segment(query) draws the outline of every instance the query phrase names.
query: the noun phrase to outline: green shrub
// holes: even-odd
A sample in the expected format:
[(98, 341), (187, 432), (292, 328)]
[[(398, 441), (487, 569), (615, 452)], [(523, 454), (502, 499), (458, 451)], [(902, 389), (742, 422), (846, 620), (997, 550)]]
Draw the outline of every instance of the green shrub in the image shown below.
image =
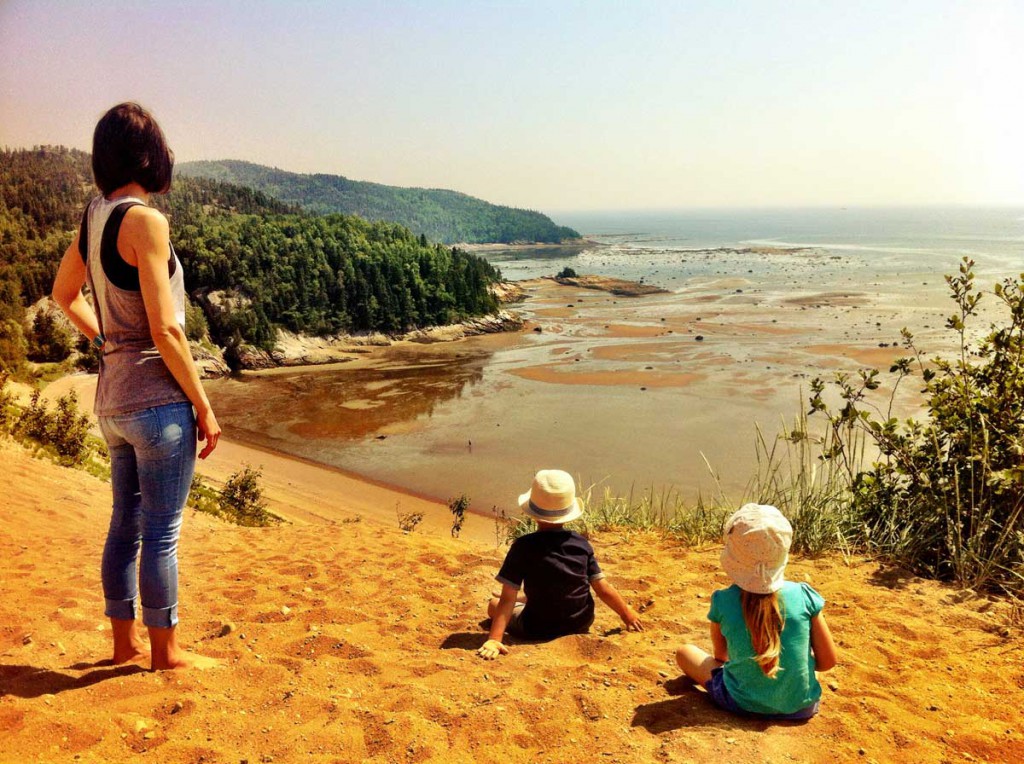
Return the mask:
[(412, 533), (424, 518), (424, 512), (401, 512), (400, 503), (396, 501), (395, 510), (399, 528), (405, 533)]
[(185, 329), (187, 340), (198, 342), (209, 339), (209, 326), (205, 315), (202, 308), (193, 303), (191, 299), (186, 299), (185, 306)]
[(55, 451), (59, 461), (67, 465), (77, 466), (82, 465), (89, 453), (88, 436), (90, 425), (89, 417), (78, 410), (77, 394), (73, 391), (58, 399), (54, 412), (50, 412), (40, 398), (40, 392), (37, 390), (32, 393), (29, 406), (21, 412), (14, 424), (14, 434), (30, 440), (45, 448), (49, 447)]
[(21, 325), (18, 320), (0, 318), (0, 369), (10, 372), (16, 372), (21, 370), (27, 354), (27, 345)]
[(29, 407), (23, 410), (15, 425), (15, 433), (36, 441), (41, 444), (45, 444), (48, 439), (48, 434), (50, 427), (50, 418), (43, 403), (40, 398), (41, 393), (38, 389), (33, 391), (30, 400)]
[[(825, 415), (831, 439), (822, 459), (848, 465), (853, 512), (862, 543), (920, 573), (974, 587), (1024, 593), (1024, 297), (1022, 282), (1007, 279), (992, 290), (1009, 312), (1008, 324), (992, 328), (975, 344), (968, 339), (968, 325), (975, 316), (982, 296), (974, 287), (973, 261), (964, 258), (957, 275), (946, 277), (956, 309), (945, 324), (956, 335), (959, 350), (953, 359), (924, 358), (907, 328), (902, 333), (909, 356), (897, 360), (888, 371), (894, 376), (888, 407), (871, 403), (871, 393), (879, 388), (878, 370), (864, 371), (857, 377), (840, 373), (831, 385), (839, 394), (842, 405), (830, 406), (822, 399), (827, 385), (818, 378), (812, 384), (811, 412)], [(916, 373), (922, 375), (924, 403), (923, 419), (899, 420), (891, 415), (893, 396), (902, 382)], [(858, 439), (866, 439), (878, 452), (869, 465), (857, 470)]]
[(76, 364), (79, 369), (91, 373), (97, 373), (99, 369), (99, 363), (101, 356), (101, 351), (92, 344), (84, 335), (79, 335), (76, 346), (77, 354)]
[(245, 526), (263, 526), (271, 524), (273, 517), (267, 510), (267, 506), (259, 480), (262, 476), (261, 471), (246, 465), (243, 469), (231, 475), (220, 492), (219, 501), (221, 513), (232, 521)]
[(465, 519), (465, 514), (470, 506), (470, 500), (464, 493), (456, 498), (452, 498), (448, 500), (448, 506), (453, 516), (451, 531), (451, 535), (456, 538), (459, 536)]
[(577, 278), (578, 275), (576, 271), (571, 267), (566, 266), (557, 274), (556, 278), (564, 279), (567, 278)]
[(50, 426), (49, 439), (60, 457), (71, 464), (81, 464), (87, 453), (87, 439), (90, 427), (89, 417), (78, 410), (77, 394), (73, 391), (58, 399), (55, 410), (50, 418)]
[(199, 473), (194, 473), (190, 486), (187, 505), (198, 511), (220, 516), (220, 492), (207, 484)]
[(21, 371), (26, 358), (27, 346), (22, 326), (25, 312), (22, 303), (22, 295), (19, 283), (16, 279), (12, 279), (6, 269), (0, 268), (0, 370), (15, 373)]

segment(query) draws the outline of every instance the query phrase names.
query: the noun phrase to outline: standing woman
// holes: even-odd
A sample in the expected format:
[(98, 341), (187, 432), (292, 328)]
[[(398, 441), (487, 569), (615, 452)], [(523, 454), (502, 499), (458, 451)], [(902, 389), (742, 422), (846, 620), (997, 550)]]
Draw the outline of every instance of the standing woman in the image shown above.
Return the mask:
[[(64, 255), (54, 284), (53, 299), (102, 353), (94, 410), (110, 451), (114, 505), (101, 565), (106, 615), (110, 618), (114, 640), (113, 663), (122, 663), (146, 657), (146, 650), (136, 625), (137, 595), (141, 595), (142, 620), (149, 633), (152, 670), (186, 668), (208, 661), (182, 650), (176, 636), (178, 596), (177, 546), (184, 507), (194, 471), (198, 438), (206, 441), (199, 458), (206, 458), (215, 448), (221, 431), (201, 383), (185, 334), (185, 296), (182, 267), (170, 244), (166, 217), (148, 205), (151, 194), (164, 194), (170, 187), (174, 157), (157, 122), (145, 109), (132, 102), (112, 107), (96, 124), (91, 165), (100, 194), (87, 206), (78, 235)], [(82, 292), (87, 283), (95, 306), (90, 306)]]

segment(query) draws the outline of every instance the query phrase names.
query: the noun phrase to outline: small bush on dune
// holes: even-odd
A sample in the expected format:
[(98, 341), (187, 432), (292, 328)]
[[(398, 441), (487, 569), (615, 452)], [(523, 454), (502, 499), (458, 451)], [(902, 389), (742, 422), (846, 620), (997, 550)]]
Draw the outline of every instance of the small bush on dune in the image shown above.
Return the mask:
[(269, 512), (260, 483), (261, 471), (245, 465), (243, 469), (232, 474), (220, 490), (208, 485), (198, 473), (194, 475), (191, 483), (187, 505), (198, 511), (213, 515), (231, 523), (246, 526), (269, 526), (280, 522), (280, 518)]
[(7, 385), (10, 375), (8, 371), (0, 368), (0, 429), (6, 431), (16, 418), (17, 412), (14, 402), (13, 394), (7, 389)]
[(412, 533), (424, 518), (424, 512), (401, 512), (400, 503), (396, 501), (395, 510), (399, 528), (405, 533)]
[[(78, 466), (83, 464), (89, 453), (89, 437), (90, 421), (87, 415), (81, 413), (78, 408), (76, 395), (73, 391), (59, 398), (53, 411), (49, 411), (41, 400), (39, 390), (33, 392), (29, 406), (20, 413), (14, 422), (14, 434), (28, 439), (45, 448), (52, 448), (61, 462), (68, 465)], [(7, 409), (6, 403), (3, 408)]]
[(448, 501), (448, 507), (453, 516), (451, 531), (452, 538), (457, 538), (460, 534), (465, 518), (465, 514), (470, 506), (470, 500), (464, 493), (456, 498), (450, 498)]
[(220, 517), (220, 505), (219, 498), (221, 493), (206, 483), (200, 474), (194, 473), (191, 483), (188, 497), (187, 505), (199, 511)]
[(248, 526), (263, 526), (271, 524), (273, 518), (267, 509), (267, 504), (263, 496), (263, 490), (259, 483), (262, 472), (247, 465), (241, 470), (231, 475), (220, 492), (219, 501), (221, 513), (237, 524)]

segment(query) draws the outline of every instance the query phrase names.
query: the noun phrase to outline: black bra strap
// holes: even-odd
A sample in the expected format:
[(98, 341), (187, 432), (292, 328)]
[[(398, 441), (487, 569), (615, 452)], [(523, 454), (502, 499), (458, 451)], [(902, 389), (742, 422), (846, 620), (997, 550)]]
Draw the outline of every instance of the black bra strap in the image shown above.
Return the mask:
[(100, 253), (103, 270), (108, 280), (118, 288), (129, 291), (140, 291), (138, 269), (128, 264), (121, 256), (117, 248), (117, 242), (120, 228), (126, 213), (132, 206), (139, 206), (140, 202), (128, 201), (118, 205), (112, 210), (104, 227), (102, 236)]
[(90, 205), (87, 205), (82, 217), (80, 228), (78, 244), (78, 249), (83, 262), (87, 262), (88, 248), (88, 238), (89, 234), (88, 227), (88, 221)]

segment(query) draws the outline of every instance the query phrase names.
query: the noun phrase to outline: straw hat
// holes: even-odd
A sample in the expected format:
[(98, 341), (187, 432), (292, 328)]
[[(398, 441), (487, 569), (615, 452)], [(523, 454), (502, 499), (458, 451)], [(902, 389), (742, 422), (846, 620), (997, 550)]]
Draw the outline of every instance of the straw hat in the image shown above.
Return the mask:
[(788, 520), (774, 506), (751, 503), (743, 506), (726, 521), (724, 528), (724, 548), (721, 554), (721, 563), (724, 569), (740, 588), (751, 593), (766, 594), (778, 591), (783, 585), (783, 573), (792, 539), (792, 528)]
[(553, 524), (564, 524), (576, 519), (582, 515), (582, 508), (575, 494), (575, 485), (572, 477), (566, 472), (559, 470), (542, 470), (536, 473), (530, 492), (520, 495), (518, 502), (521, 510), (534, 519)]

